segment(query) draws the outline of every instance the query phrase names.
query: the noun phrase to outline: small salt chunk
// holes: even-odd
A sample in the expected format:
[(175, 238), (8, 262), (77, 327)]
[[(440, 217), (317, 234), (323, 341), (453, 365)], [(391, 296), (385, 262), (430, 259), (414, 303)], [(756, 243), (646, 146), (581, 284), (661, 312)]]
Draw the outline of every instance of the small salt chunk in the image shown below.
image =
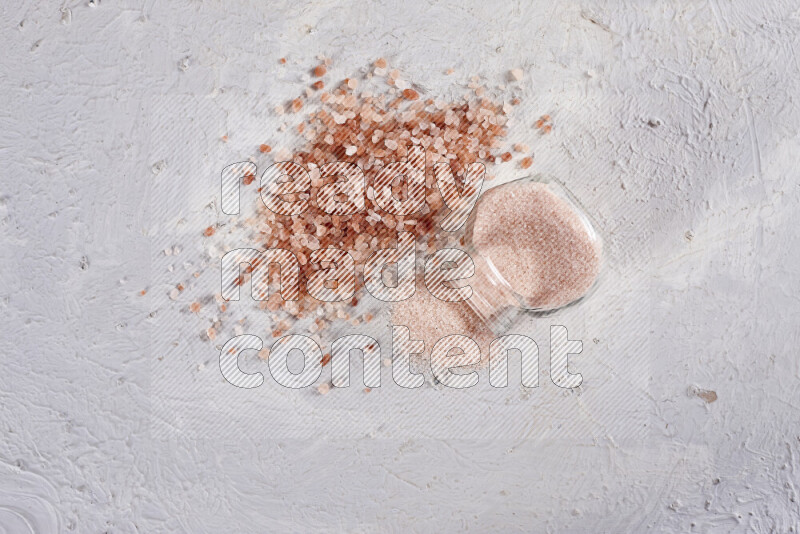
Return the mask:
[(357, 148), (356, 147), (351, 145), (346, 148), (346, 154), (347, 156), (351, 156), (355, 154), (357, 150)]
[(173, 288), (169, 293), (169, 298), (172, 300), (177, 300), (177, 299), (179, 295), (179, 291), (177, 288)]
[(287, 149), (282, 147), (276, 151), (275, 156), (276, 161), (288, 161), (291, 157), (291, 152)]
[(523, 75), (523, 70), (520, 68), (514, 68), (516, 69), (512, 69), (509, 73), (509, 76), (511, 80), (518, 81), (522, 79)]

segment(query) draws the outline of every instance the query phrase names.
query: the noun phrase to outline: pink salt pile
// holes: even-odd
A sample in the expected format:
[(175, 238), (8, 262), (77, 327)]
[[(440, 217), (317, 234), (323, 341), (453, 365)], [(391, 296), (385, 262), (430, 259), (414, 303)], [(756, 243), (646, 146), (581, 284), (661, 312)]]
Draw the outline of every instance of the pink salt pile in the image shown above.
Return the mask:
[(481, 351), (482, 363), (488, 362), (489, 346), (494, 336), (489, 328), (469, 307), (465, 302), (448, 302), (437, 299), (428, 292), (423, 283), (418, 281), (416, 294), (408, 300), (392, 303), (392, 324), (409, 327), (412, 339), (423, 341), (425, 345), (423, 354), (412, 355), (412, 362), (419, 365), (430, 358), (432, 348), (441, 338), (455, 334), (467, 336), (477, 342)]
[(488, 190), (481, 198), (476, 208), (471, 240), (478, 253), (489, 259), (515, 292), (524, 298), (528, 308), (546, 310), (562, 307), (585, 295), (595, 282), (601, 266), (602, 245), (591, 228), (581, 216), (566, 200), (554, 192), (548, 184), (524, 180), (507, 184)]
[[(311, 319), (309, 334), (317, 336), (335, 321), (346, 321), (353, 325), (373, 320), (373, 310), (358, 305), (364, 295), (362, 279), (364, 261), (374, 252), (394, 245), (401, 230), (416, 234), (418, 254), (430, 254), (443, 246), (463, 246), (463, 237), (439, 234), (437, 224), (446, 213), (431, 167), (438, 162), (449, 162), (459, 184), (462, 172), (473, 162), (487, 165), (486, 180), (491, 180), (500, 166), (513, 165), (525, 170), (533, 166), (533, 150), (522, 142), (513, 145), (513, 154), (505, 145), (510, 115), (521, 100), (501, 87), (493, 98), (476, 75), (470, 79), (467, 93), (456, 99), (433, 98), (415, 89), (414, 83), (380, 57), (366, 75), (338, 80), (333, 78), (330, 59), (319, 57), (322, 62), (313, 68), (314, 82), (293, 100), (274, 107), (283, 122), (280, 137), (295, 131), (298, 137), (282, 143), (280, 138), (263, 139), (263, 143), (254, 148), (267, 166), (278, 161), (292, 161), (306, 168), (311, 179), (311, 190), (303, 194), (315, 199), (337, 179), (320, 173), (323, 166), (334, 161), (356, 163), (365, 173), (368, 185), (364, 209), (351, 215), (332, 215), (320, 210), (313, 201), (305, 213), (293, 217), (277, 215), (259, 203), (257, 216), (241, 221), (242, 225), (229, 224), (225, 233), (211, 225), (202, 232), (203, 239), (217, 239), (239, 227), (249, 234), (243, 242), (238, 236), (236, 244), (258, 249), (284, 248), (295, 254), (301, 265), (302, 282), (322, 266), (310, 260), (315, 251), (331, 247), (347, 250), (356, 262), (356, 295), (342, 302), (321, 302), (311, 297), (301, 281), (299, 301), (284, 301), (278, 291), (277, 271), (269, 274), (273, 289), (268, 299), (257, 304), (266, 312), (267, 330), (274, 339), (292, 331), (298, 319)], [(406, 159), (414, 147), (425, 149), (426, 205), (420, 212), (404, 216), (391, 214), (377, 207), (374, 176), (385, 164)], [(440, 336), (456, 333), (488, 332), (465, 303), (451, 304), (433, 299), (419, 283), (418, 296), (424, 304), (399, 303), (397, 324), (409, 324), (414, 337), (423, 332), (427, 351)], [(240, 331), (251, 317), (234, 318), (235, 311), (217, 294), (204, 300), (217, 306), (207, 306), (196, 313), (214, 315), (206, 336), (213, 341), (224, 327)], [(257, 177), (250, 171), (241, 175), (242, 185), (254, 192), (261, 190)], [(408, 195), (401, 183), (392, 183), (392, 194), (400, 201)], [(430, 325), (431, 312), (439, 319), (432, 333), (424, 334), (422, 328)], [(236, 284), (249, 283), (251, 271), (247, 268)], [(297, 200), (298, 195), (286, 195), (285, 200)]]

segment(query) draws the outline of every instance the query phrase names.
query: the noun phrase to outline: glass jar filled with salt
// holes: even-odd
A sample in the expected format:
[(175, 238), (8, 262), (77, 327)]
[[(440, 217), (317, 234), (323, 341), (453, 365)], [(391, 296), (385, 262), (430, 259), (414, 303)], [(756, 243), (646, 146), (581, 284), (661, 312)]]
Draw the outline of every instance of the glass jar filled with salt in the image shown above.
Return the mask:
[(575, 303), (585, 297), (595, 285), (602, 266), (603, 244), (595, 226), (573, 195), (558, 181), (538, 175), (509, 182), (486, 191), (477, 202), (466, 231), (466, 245), (475, 265), (475, 274), (468, 282), (474, 291), (466, 302), (475, 314), (497, 334), (505, 333), (521, 310), (544, 313), (553, 311)]

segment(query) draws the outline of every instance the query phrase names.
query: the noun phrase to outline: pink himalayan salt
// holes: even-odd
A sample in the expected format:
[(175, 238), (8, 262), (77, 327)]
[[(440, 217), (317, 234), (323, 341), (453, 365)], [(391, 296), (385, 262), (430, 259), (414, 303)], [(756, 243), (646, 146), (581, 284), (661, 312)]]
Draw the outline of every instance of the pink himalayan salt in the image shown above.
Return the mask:
[(392, 324), (396, 326), (405, 326), (409, 328), (411, 338), (425, 342), (424, 353), (410, 356), (416, 367), (421, 367), (422, 360), (429, 360), (433, 346), (443, 337), (456, 334), (469, 337), (478, 343), (481, 351), (481, 365), (488, 361), (489, 345), (495, 337), (489, 328), (469, 307), (465, 302), (449, 302), (438, 299), (431, 295), (421, 280), (417, 284), (417, 290), (412, 298), (392, 304)]
[(472, 232), (472, 242), (478, 254), (490, 259), (499, 272), (517, 294), (523, 297), (528, 308), (548, 310), (561, 307), (581, 297), (592, 287), (599, 273), (602, 251), (601, 244), (570, 204), (551, 190), (548, 184), (522, 180), (488, 190), (481, 198), (476, 209)]

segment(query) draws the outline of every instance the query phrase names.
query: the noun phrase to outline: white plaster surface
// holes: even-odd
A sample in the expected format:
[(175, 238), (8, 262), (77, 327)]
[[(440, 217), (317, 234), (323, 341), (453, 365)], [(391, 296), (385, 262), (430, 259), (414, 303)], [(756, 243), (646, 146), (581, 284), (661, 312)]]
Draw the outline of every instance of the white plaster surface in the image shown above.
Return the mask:
[[(800, 71), (795, 51), (800, 35), (800, 6), (790, 0), (491, 2), (244, 2), (67, 0), (6, 2), (1, 6), (0, 117), (0, 307), (6, 326), (0, 342), (0, 532), (597, 532), (798, 532), (800, 528), (800, 257), (798, 156), (800, 152)], [(215, 346), (200, 338), (212, 315), (186, 313), (187, 299), (172, 303), (167, 292), (199, 267), (207, 271), (186, 292), (198, 298), (218, 290), (217, 260), (198, 230), (223, 219), (208, 205), (218, 197), (221, 167), (245, 159), (264, 140), (291, 147), (270, 109), (302, 90), (318, 53), (333, 57), (332, 78), (350, 76), (382, 55), (431, 96), (457, 94), (473, 74), (497, 86), (512, 68), (523, 68), (524, 78), (506, 89), (523, 97), (511, 134), (535, 148), (535, 170), (558, 176), (584, 203), (608, 241), (608, 268), (593, 298), (553, 318), (529, 319), (526, 329), (546, 350), (548, 325), (565, 324), (585, 348), (570, 364), (585, 377), (578, 391), (559, 390), (542, 375), (540, 389), (452, 391), (432, 386), (406, 393), (390, 383), (366, 396), (357, 387), (328, 394), (279, 390), (272, 382), (255, 391), (237, 392), (218, 375)], [(556, 127), (549, 137), (532, 134), (531, 126), (541, 113), (552, 113)], [(244, 330), (262, 334), (268, 327), (251, 318)], [(714, 403), (697, 397), (698, 390), (716, 391)], [(178, 245), (179, 255), (164, 256), (163, 249)]]

